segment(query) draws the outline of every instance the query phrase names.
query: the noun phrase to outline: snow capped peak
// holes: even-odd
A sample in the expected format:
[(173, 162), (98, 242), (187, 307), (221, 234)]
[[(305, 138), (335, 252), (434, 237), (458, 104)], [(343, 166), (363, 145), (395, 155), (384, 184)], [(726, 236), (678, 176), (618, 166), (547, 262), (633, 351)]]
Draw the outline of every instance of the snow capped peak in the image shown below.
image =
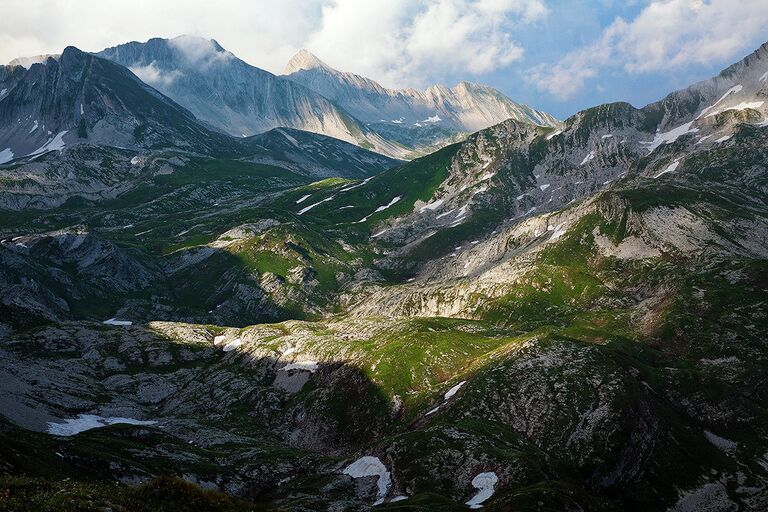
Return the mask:
[(328, 70), (333, 70), (323, 62), (317, 56), (304, 49), (302, 49), (289, 60), (285, 67), (284, 74), (290, 74), (302, 70), (309, 70), (318, 68)]

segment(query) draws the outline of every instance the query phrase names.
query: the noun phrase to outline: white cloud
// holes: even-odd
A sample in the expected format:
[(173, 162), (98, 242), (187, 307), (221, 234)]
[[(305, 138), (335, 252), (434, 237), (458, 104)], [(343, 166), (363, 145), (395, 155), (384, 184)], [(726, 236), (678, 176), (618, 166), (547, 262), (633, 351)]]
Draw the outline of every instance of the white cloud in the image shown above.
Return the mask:
[(629, 73), (648, 73), (680, 69), (697, 64), (728, 63), (750, 49), (760, 37), (765, 37), (765, 28), (768, 24), (768, 7), (765, 0), (654, 0), (641, 11), (635, 19), (627, 21), (618, 17), (592, 44), (569, 53), (553, 65), (540, 65), (531, 70), (528, 81), (562, 100), (569, 99), (582, 89), (587, 81), (607, 69), (619, 69)]
[(453, 73), (480, 74), (502, 68), (521, 58), (524, 49), (514, 42), (512, 34), (516, 25), (538, 21), (549, 13), (542, 0), (422, 0), (417, 2), (404, 0), (337, 0), (322, 10), (321, 27), (307, 40), (307, 47), (332, 66), (375, 77), (389, 85), (424, 85), (428, 79)]
[(16, 57), (48, 53), (59, 53), (69, 44), (86, 51), (96, 51), (130, 41), (145, 41), (153, 37), (173, 38), (182, 34), (191, 34), (215, 39), (225, 48), (248, 62), (271, 71), (280, 72), (285, 62), (302, 44), (317, 25), (323, 0), (260, 0), (256, 1), (230, 0), (134, 0), (123, 2), (98, 0), (3, 0), (0, 18), (0, 63), (5, 63)]
[(175, 70), (166, 72), (158, 68), (155, 61), (145, 66), (133, 66), (129, 68), (134, 74), (144, 82), (151, 85), (161, 85), (165, 86), (169, 85), (177, 78), (183, 74), (179, 71)]
[(215, 45), (214, 40), (187, 35), (182, 35), (169, 40), (170, 45), (177, 50), (191, 63), (198, 66), (206, 67), (215, 62), (226, 61), (234, 57), (232, 53), (228, 51), (221, 51)]
[[(521, 58), (524, 49), (514, 39), (515, 28), (542, 20), (549, 12), (544, 0), (220, 0), (213, 2), (206, 0), (133, 0), (129, 2), (106, 2), (102, 0), (4, 0), (0, 22), (0, 62), (7, 62), (16, 57), (46, 53), (57, 53), (70, 44), (87, 51), (95, 51), (124, 42), (190, 34), (216, 39), (222, 46), (247, 62), (279, 74), (290, 57), (301, 48), (307, 48), (333, 66), (367, 75), (391, 85), (420, 85), (452, 73), (479, 74), (502, 68)], [(182, 39), (178, 43), (192, 59), (204, 59), (211, 54), (208, 49), (189, 45)]]

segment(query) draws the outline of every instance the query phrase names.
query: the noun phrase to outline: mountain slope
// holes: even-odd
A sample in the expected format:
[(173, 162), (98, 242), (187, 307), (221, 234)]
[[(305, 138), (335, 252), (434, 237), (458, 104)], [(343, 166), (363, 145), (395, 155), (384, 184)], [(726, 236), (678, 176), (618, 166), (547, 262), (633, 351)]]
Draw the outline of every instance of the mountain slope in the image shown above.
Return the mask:
[(331, 177), (354, 178), (368, 177), (397, 165), (399, 161), (334, 138), (313, 133), (289, 128), (276, 128), (267, 132), (249, 138), (244, 141), (248, 155), (246, 159), (250, 161), (279, 166), (302, 174), (322, 178)]
[(558, 121), (548, 114), (514, 102), (497, 90), (484, 85), (464, 81), (452, 88), (436, 85), (422, 91), (411, 89), (387, 89), (370, 79), (352, 73), (336, 71), (305, 50), (302, 50), (287, 63), (284, 73), (289, 79), (316, 91), (345, 109), (358, 119), (368, 123), (382, 122), (412, 126), (435, 124), (461, 132), (473, 132), (510, 119), (546, 126), (558, 126)]
[(216, 41), (190, 36), (181, 36), (173, 39), (151, 39), (145, 43), (133, 42), (102, 50), (98, 55), (127, 67), (147, 83), (190, 110), (201, 120), (236, 137), (246, 137), (278, 127), (288, 127), (327, 135), (366, 147), (394, 157), (401, 157), (406, 153), (404, 149), (383, 139), (327, 99), (304, 87), (249, 65), (221, 47)]
[(11, 68), (0, 86), (7, 91), (0, 101), (0, 145), (7, 156), (3, 161), (26, 156), (35, 156), (51, 150), (58, 150), (69, 144), (85, 141), (96, 144), (137, 148), (167, 147), (172, 146), (201, 153), (218, 154), (235, 152), (237, 146), (235, 140), (202, 127), (191, 113), (140, 81), (126, 69), (111, 62), (85, 53), (73, 47), (67, 47), (58, 59), (49, 58), (42, 64), (34, 64), (27, 70)]
[(90, 201), (112, 199), (161, 175), (172, 173), (201, 156), (224, 159), (218, 166), (236, 165), (226, 160), (239, 159), (285, 169), (289, 181), (298, 176), (317, 178), (332, 177), (365, 177), (395, 165), (396, 161), (340, 140), (297, 130), (291, 130), (248, 138), (236, 138), (211, 129), (202, 124), (188, 111), (141, 81), (127, 69), (112, 62), (69, 47), (58, 57), (31, 64), (29, 69), (19, 66), (0, 67), (0, 117), (3, 123), (0, 129), (0, 166), (0, 177), (4, 184), (0, 197), (0, 207), (15, 210), (26, 208), (52, 208), (76, 197)]
[[(696, 165), (709, 151), (735, 158), (727, 149), (753, 130), (768, 127), (768, 47), (764, 46), (717, 77), (672, 94), (660, 102), (638, 109), (624, 103), (603, 105), (578, 113), (565, 121), (557, 131), (524, 123), (508, 121), (474, 135), (459, 146), (448, 166), (422, 179), (421, 194), (398, 179), (389, 181), (396, 171), (382, 175), (353, 192), (384, 204), (395, 197), (405, 198), (397, 205), (370, 218), (379, 221), (370, 231), (381, 239), (405, 248), (440, 231), (444, 250), (450, 252), (453, 247), (479, 229), (492, 230), (499, 225), (519, 223), (528, 217), (559, 209), (605, 188), (633, 171), (651, 180)], [(320, 205), (313, 213), (318, 216), (331, 211), (335, 222), (365, 216), (361, 209), (337, 210), (339, 199)]]

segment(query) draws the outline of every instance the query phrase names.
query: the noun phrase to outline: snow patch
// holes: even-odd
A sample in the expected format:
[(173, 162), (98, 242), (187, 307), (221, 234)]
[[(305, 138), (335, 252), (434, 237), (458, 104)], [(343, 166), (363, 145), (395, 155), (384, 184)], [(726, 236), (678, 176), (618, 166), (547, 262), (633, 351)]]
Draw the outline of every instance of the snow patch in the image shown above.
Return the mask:
[(689, 133), (694, 133), (700, 131), (696, 128), (692, 128), (693, 121), (668, 131), (660, 133), (656, 133), (654, 140), (649, 142), (641, 141), (640, 144), (646, 145), (650, 153), (663, 144), (669, 144), (674, 142), (680, 137)]
[(373, 215), (389, 208), (395, 204), (402, 199), (402, 196), (397, 196), (391, 200), (388, 204), (377, 207), (373, 212), (357, 222), (358, 223), (362, 223), (366, 221)]
[(721, 110), (707, 114), (706, 118), (717, 115), (721, 113), (733, 110), (734, 111), (739, 111), (749, 109), (757, 109), (761, 107), (764, 103), (763, 101), (758, 101), (754, 102), (743, 102), (737, 105), (730, 107), (725, 108)]
[(377, 500), (374, 505), (382, 504), (391, 484), (391, 478), (389, 472), (379, 458), (372, 456), (364, 456), (359, 459), (348, 466), (344, 469), (343, 473), (356, 479), (358, 478), (375, 476), (378, 477), (377, 486), (378, 490), (377, 495)]
[(667, 173), (674, 172), (677, 168), (678, 167), (680, 162), (679, 160), (675, 160), (675, 161), (668, 165), (665, 169), (655, 176), (654, 175), (654, 179), (656, 179), (663, 175)]
[(543, 184), (539, 186), (539, 187), (541, 191), (544, 191), (552, 185), (548, 184)]
[(0, 164), (3, 164), (13, 159), (14, 155), (11, 149), (9, 148), (3, 149), (5, 150), (0, 151)]
[(479, 178), (479, 180), (480, 182), (488, 180), (492, 178), (495, 174), (496, 173), (487, 173)]
[(685, 491), (679, 491), (679, 497), (678, 501), (674, 506), (669, 508), (669, 512), (699, 512), (703, 510), (719, 511), (734, 510), (738, 510), (738, 507), (731, 501), (726, 488), (721, 482), (709, 482), (697, 488)]
[(563, 133), (563, 130), (559, 130), (549, 134), (546, 138), (546, 140), (550, 140), (558, 135)]
[(302, 209), (298, 212), (298, 215), (302, 215), (313, 208), (319, 205), (320, 204), (330, 201), (336, 196), (334, 195), (327, 198), (312, 204)]
[(67, 133), (66, 129), (65, 131), (59, 132), (55, 137), (51, 138), (42, 146), (36, 150), (25, 156), (36, 156), (48, 151), (58, 151), (64, 148), (65, 144), (63, 141), (63, 136)]
[(590, 161), (595, 159), (595, 155), (594, 150), (587, 155), (581, 163), (580, 165), (584, 165)]
[(697, 120), (706, 115), (707, 113), (724, 100), (730, 95), (740, 92), (744, 87), (740, 84), (735, 86), (730, 89), (718, 100), (710, 106), (706, 108), (697, 116)]
[(296, 201), (295, 204), (299, 204), (301, 203), (310, 197), (311, 197), (311, 194), (306, 194), (308, 195), (305, 195)]
[(132, 321), (123, 320), (119, 320), (113, 317), (109, 319), (102, 322), (102, 323), (106, 325), (121, 326), (125, 326), (132, 325)]
[(737, 443), (733, 441), (723, 438), (709, 431), (704, 431), (704, 433), (709, 442), (718, 448), (726, 453), (730, 454), (734, 454), (737, 448)]
[(236, 339), (228, 343), (223, 347), (223, 351), (225, 352), (229, 352), (234, 350), (242, 345), (242, 341), (240, 338), (236, 338)]
[(300, 145), (297, 140), (286, 132), (280, 129), (276, 130), (283, 135), (289, 142), (295, 146), (295, 147), (300, 148)]
[(471, 483), (478, 491), (466, 504), (473, 509), (482, 508), (482, 504), (493, 495), (495, 486), (498, 481), (498, 478), (495, 472), (483, 472), (474, 477)]
[(424, 206), (420, 208), (419, 212), (421, 213), (427, 211), (432, 211), (438, 208), (444, 203), (444, 199), (439, 199), (435, 201)]
[(369, 182), (372, 178), (373, 177), (370, 177), (357, 184), (340, 189), (339, 192), (345, 192), (359, 187), (364, 185)]
[(715, 143), (721, 143), (725, 142), (731, 138), (731, 136), (725, 136), (720, 138), (716, 140), (715, 139)]
[(442, 119), (437, 115), (433, 115), (435, 116), (431, 116), (421, 121), (423, 123), (436, 123), (441, 121)]
[(283, 371), (300, 370), (307, 371), (313, 373), (317, 371), (319, 362), (315, 361), (303, 361), (291, 363), (279, 369), (279, 371)]
[(456, 216), (455, 219), (459, 219), (463, 218), (466, 214), (469, 206), (470, 205), (466, 204), (460, 208), (459, 211)]
[(567, 230), (564, 226), (564, 223), (562, 223), (553, 228), (553, 232), (551, 236), (550, 237), (549, 241), (554, 241), (566, 234)]
[(436, 216), (436, 219), (439, 219), (446, 216), (450, 214), (456, 210), (456, 208), (454, 208), (452, 209)]
[(450, 388), (444, 395), (444, 400), (448, 400), (454, 396), (466, 382), (467, 381), (463, 381)]
[(35, 120), (32, 127), (29, 132), (30, 134), (37, 130), (39, 125), (38, 122), (38, 120)]
[(158, 421), (144, 421), (131, 418), (117, 417), (113, 417), (105, 418), (97, 415), (81, 414), (76, 418), (66, 420), (62, 423), (48, 422), (47, 433), (60, 436), (72, 436), (81, 432), (96, 428), (100, 428), (116, 424), (147, 425), (154, 425)]

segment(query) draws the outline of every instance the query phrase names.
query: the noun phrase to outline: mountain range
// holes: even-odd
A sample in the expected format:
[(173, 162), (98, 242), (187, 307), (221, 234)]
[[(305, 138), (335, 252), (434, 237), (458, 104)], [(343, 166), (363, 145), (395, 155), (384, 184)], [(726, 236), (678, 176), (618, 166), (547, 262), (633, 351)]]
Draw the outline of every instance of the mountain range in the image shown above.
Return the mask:
[[(434, 86), (424, 93), (386, 90), (371, 80), (331, 69), (306, 51), (299, 52), (288, 64), (284, 78), (249, 65), (221, 47), (216, 41), (192, 36), (182, 36), (172, 39), (153, 39), (145, 43), (129, 43), (102, 51), (98, 55), (128, 67), (146, 82), (192, 111), (199, 119), (232, 135), (247, 136), (282, 126), (329, 135), (396, 158), (403, 158), (421, 149), (424, 144), (434, 147), (445, 142), (434, 143), (430, 137), (412, 129), (420, 118), (423, 124), (440, 124), (441, 140), (454, 141), (451, 137), (490, 126), (511, 117), (550, 126), (557, 122), (554, 118), (515, 103), (490, 87), (464, 83), (451, 90), (441, 86)], [(408, 138), (390, 139), (370, 124), (378, 122), (381, 115), (370, 117), (377, 111), (388, 114), (392, 124), (411, 128)]]
[[(411, 90), (388, 90), (371, 80), (352, 74), (335, 71), (302, 49), (288, 64), (284, 78), (247, 64), (214, 41), (195, 36), (180, 36), (172, 39), (155, 38), (144, 43), (132, 42), (103, 50), (96, 55), (126, 67), (144, 82), (185, 108), (210, 128), (238, 137), (248, 137), (278, 127), (288, 127), (330, 136), (397, 158), (411, 157), (459, 140), (469, 133), (511, 118), (554, 127), (558, 121), (547, 114), (513, 102), (498, 91), (487, 86), (464, 82), (451, 89), (441, 86), (434, 86), (423, 92)], [(5, 74), (16, 68), (26, 68), (58, 59), (58, 55), (42, 55), (34, 57), (14, 59), (7, 67)], [(379, 119), (385, 114), (392, 119)]]
[(424, 125), (435, 124), (462, 132), (475, 132), (508, 119), (527, 122), (543, 126), (558, 126), (558, 121), (548, 114), (514, 102), (497, 90), (487, 86), (463, 81), (453, 88), (437, 85), (432, 86), (424, 91), (409, 89), (394, 90), (385, 88), (372, 80), (352, 73), (336, 71), (306, 50), (302, 50), (287, 63), (284, 74), (287, 78), (311, 89), (334, 102), (365, 123), (384, 123), (420, 127)]
[(334, 70), (304, 50), (290, 61), (282, 77), (251, 67), (212, 41), (186, 37), (117, 46), (92, 55), (70, 48), (34, 64), (0, 67), (0, 278), (0, 493), (10, 510), (389, 510), (511, 510), (684, 511), (763, 510), (768, 508), (768, 149), (768, 43), (721, 73), (639, 109), (623, 102), (595, 106), (561, 120), (513, 102), (489, 87), (462, 82), (453, 89), (391, 90), (360, 76)]

